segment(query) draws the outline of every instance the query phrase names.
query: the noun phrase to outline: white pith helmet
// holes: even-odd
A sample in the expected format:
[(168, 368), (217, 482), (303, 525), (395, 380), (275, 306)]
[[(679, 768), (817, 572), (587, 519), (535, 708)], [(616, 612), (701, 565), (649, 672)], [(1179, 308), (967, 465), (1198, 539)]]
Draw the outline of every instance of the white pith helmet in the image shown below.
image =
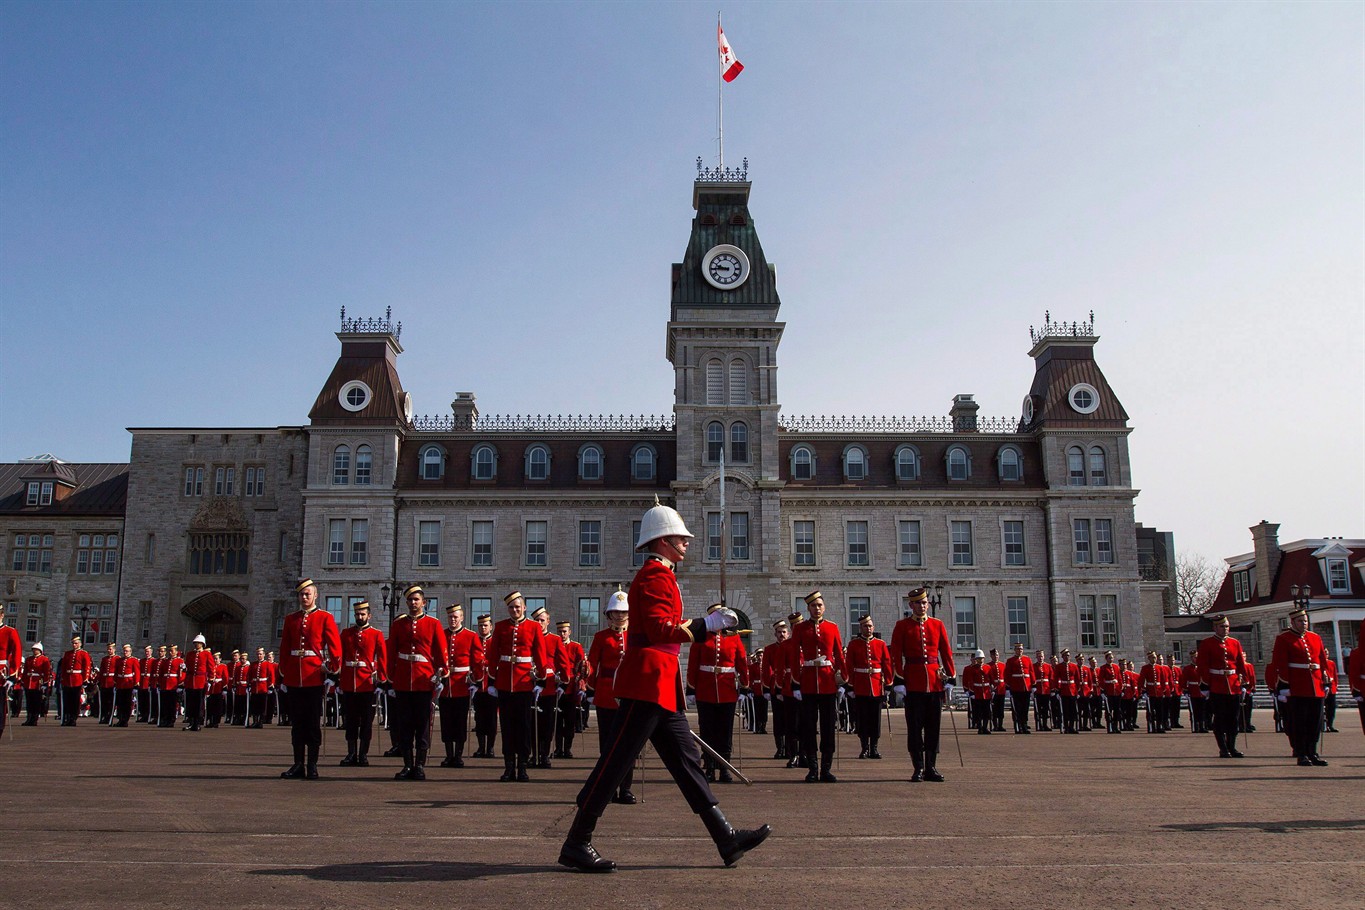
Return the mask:
[(610, 595), (607, 604), (603, 611), (608, 613), (615, 612), (628, 612), (629, 608), (627, 596), (626, 592), (618, 590)]
[(975, 658), (984, 658), (986, 656), (983, 650), (978, 649), (971, 655)]
[(207, 644), (205, 636), (201, 633), (194, 636), (193, 643)]
[(661, 504), (656, 495), (656, 504), (647, 511), (642, 518), (640, 534), (635, 547), (637, 551), (645, 548), (649, 543), (660, 538), (671, 536), (680, 536), (690, 538), (695, 537), (686, 527), (681, 515), (672, 508)]

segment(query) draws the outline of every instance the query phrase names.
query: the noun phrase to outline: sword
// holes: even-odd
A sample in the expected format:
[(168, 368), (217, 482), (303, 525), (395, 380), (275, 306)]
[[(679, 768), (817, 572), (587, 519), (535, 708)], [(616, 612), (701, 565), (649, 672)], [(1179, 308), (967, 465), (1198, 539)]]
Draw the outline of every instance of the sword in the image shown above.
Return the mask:
[(944, 699), (949, 715), (953, 730), (955, 743), (959, 757), (960, 766), (965, 768), (965, 762), (963, 759), (955, 716), (951, 702), (945, 689)]
[(754, 782), (727, 760), (722, 755), (703, 740), (696, 732), (689, 729), (689, 733), (705, 753), (716, 763), (741, 781), (747, 786), (752, 786)]

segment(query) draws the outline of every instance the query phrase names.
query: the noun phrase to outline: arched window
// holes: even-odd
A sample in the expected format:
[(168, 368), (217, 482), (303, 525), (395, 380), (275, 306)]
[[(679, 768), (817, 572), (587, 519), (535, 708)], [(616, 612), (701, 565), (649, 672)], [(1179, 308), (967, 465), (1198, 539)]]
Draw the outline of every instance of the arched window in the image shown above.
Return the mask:
[(953, 446), (948, 450), (946, 459), (949, 480), (962, 481), (969, 479), (971, 471), (970, 455), (967, 449), (961, 446)]
[(706, 404), (711, 405), (721, 405), (725, 403), (724, 388), (724, 374), (722, 361), (718, 359), (710, 359), (706, 365)]
[(998, 464), (999, 476), (1002, 481), (1018, 481), (1022, 479), (1022, 460), (1019, 450), (1012, 446), (1003, 446), (1000, 451), (998, 457)]
[(1085, 469), (1085, 458), (1083, 450), (1078, 446), (1072, 446), (1067, 451), (1068, 486), (1082, 486), (1086, 484)]
[(896, 479), (901, 482), (918, 480), (920, 476), (920, 454), (913, 445), (902, 445), (896, 450), (895, 461)]
[(1105, 451), (1097, 445), (1089, 449), (1089, 457), (1090, 485), (1107, 485), (1107, 463)]
[(844, 476), (847, 481), (860, 481), (866, 479), (867, 473), (867, 452), (862, 446), (854, 444), (845, 448), (843, 455), (843, 462)]
[(444, 472), (445, 456), (441, 447), (433, 444), (425, 447), (421, 450), (419, 458), (421, 480), (436, 480), (441, 478)]
[(471, 456), (471, 472), (474, 480), (493, 480), (496, 475), (497, 455), (495, 450), (491, 445), (483, 444), (474, 449)]
[(813, 479), (815, 469), (815, 457), (812, 449), (804, 445), (794, 447), (791, 453), (791, 476), (794, 481), (804, 481)]
[(718, 421), (713, 421), (706, 426), (706, 461), (712, 463), (719, 462), (724, 442), (724, 426)]
[(651, 481), (655, 479), (656, 473), (656, 452), (652, 446), (645, 444), (640, 444), (631, 453), (631, 472), (632, 480), (641, 481)]
[(355, 485), (370, 485), (372, 481), (373, 459), (371, 446), (361, 445), (356, 448), (355, 461)]
[(334, 451), (332, 478), (332, 485), (345, 485), (349, 483), (351, 459), (351, 451), (348, 445), (338, 445)]
[(747, 365), (743, 359), (735, 359), (729, 362), (729, 403), (733, 405), (745, 405), (750, 403), (747, 382)]
[(550, 453), (547, 447), (536, 443), (527, 449), (525, 457), (525, 470), (527, 481), (545, 481), (549, 478), (550, 458)]
[(749, 459), (747, 424), (741, 421), (737, 421), (730, 426), (730, 462), (735, 463), (747, 463)]
[(600, 481), (603, 476), (603, 453), (601, 447), (591, 444), (582, 447), (579, 452), (579, 478), (588, 481)]

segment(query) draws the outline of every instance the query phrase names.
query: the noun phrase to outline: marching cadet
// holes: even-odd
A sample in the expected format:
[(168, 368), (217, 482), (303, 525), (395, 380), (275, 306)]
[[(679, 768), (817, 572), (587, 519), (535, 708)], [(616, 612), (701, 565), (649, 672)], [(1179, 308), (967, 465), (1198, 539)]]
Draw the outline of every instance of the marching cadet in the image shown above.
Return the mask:
[(215, 651), (214, 655), (215, 663), (212, 676), (209, 682), (206, 711), (207, 719), (206, 727), (211, 729), (219, 726), (226, 714), (226, 694), (230, 680), (230, 673), (229, 666), (223, 662), (221, 652)]
[(45, 656), (43, 643), (33, 642), (30, 655), (25, 662), (22, 672), (22, 684), (25, 690), (26, 706), (26, 718), (22, 725), (27, 726), (36, 726), (40, 716), (45, 716), (45, 690), (49, 692), (54, 680), (54, 674), (50, 659)]
[(685, 557), (692, 535), (676, 511), (659, 503), (644, 514), (636, 549), (649, 552), (629, 591), (629, 645), (615, 679), (614, 693), (621, 705), (610, 740), (577, 797), (578, 810), (558, 859), (560, 864), (581, 872), (611, 872), (616, 864), (601, 857), (591, 843), (597, 821), (646, 742), (650, 742), (679, 787), (693, 812), (700, 815), (726, 866), (731, 866), (770, 835), (769, 827), (737, 831), (727, 821), (701, 771), (701, 750), (687, 723), (678, 656), (682, 643), (699, 641), (706, 633), (737, 626), (738, 615), (725, 607), (685, 623), (681, 594), (673, 571)]
[(1171, 729), (1183, 729), (1180, 719), (1182, 703), (1183, 688), (1181, 684), (1181, 671), (1179, 662), (1173, 653), (1168, 657), (1163, 657), (1162, 662), (1167, 672), (1167, 716)]
[(778, 620), (773, 625), (774, 643), (763, 650), (761, 680), (767, 691), (767, 699), (771, 701), (773, 730), (776, 749), (773, 759), (784, 759), (789, 757), (787, 750), (787, 733), (789, 708), (783, 697), (785, 681), (785, 643), (791, 635), (787, 620)]
[(1085, 656), (1078, 652), (1075, 663), (1078, 669), (1076, 707), (1077, 705), (1077, 729), (1082, 732), (1090, 731), (1089, 717), (1089, 699), (1092, 688), (1092, 681), (1090, 677)]
[(1180, 679), (1182, 691), (1189, 698), (1191, 726), (1192, 732), (1197, 733), (1209, 732), (1206, 717), (1207, 700), (1199, 676), (1196, 657), (1197, 648), (1187, 653), (1187, 663), (1180, 669)]
[(369, 602), (363, 600), (353, 605), (354, 624), (340, 632), (342, 663), (339, 682), (348, 754), (338, 762), (340, 766), (367, 766), (375, 713), (376, 691), (384, 685), (387, 663), (387, 649), (383, 634), (370, 624), (371, 610)]
[(486, 652), (490, 676), (488, 693), (497, 700), (503, 739), (504, 772), (499, 780), (525, 782), (529, 780), (526, 768), (531, 757), (533, 734), (533, 710), (538, 687), (537, 680), (545, 677), (547, 670), (546, 649), (543, 632), (539, 623), (527, 620), (525, 600), (518, 590), (503, 597), (509, 616), (495, 625)]
[(277, 688), (288, 700), (291, 722), (291, 742), (294, 763), (280, 775), (286, 779), (318, 779), (317, 762), (322, 740), (321, 728), (326, 674), (340, 671), (341, 655), (340, 637), (336, 622), (330, 613), (317, 607), (318, 591), (314, 580), (308, 578), (300, 581), (295, 588), (299, 609), (289, 614), (284, 621), (279, 650), (280, 662)]
[(1142, 692), (1141, 676), (1131, 659), (1124, 659), (1124, 688), (1123, 693), (1125, 725), (1127, 731), (1136, 731), (1138, 724), (1138, 705)]
[(1279, 634), (1274, 643), (1271, 662), (1267, 670), (1267, 684), (1281, 703), (1287, 723), (1286, 731), (1299, 766), (1324, 766), (1329, 764), (1318, 756), (1318, 742), (1320, 737), (1322, 705), (1325, 694), (1323, 671), (1326, 661), (1326, 652), (1320, 636), (1309, 629), (1309, 617), (1306, 609), (1298, 608), (1289, 614), (1290, 628)]
[(1116, 662), (1112, 651), (1105, 651), (1104, 656), (1105, 661), (1097, 670), (1098, 688), (1106, 702), (1107, 730), (1109, 734), (1122, 733), (1124, 712), (1122, 705), (1122, 699), (1125, 682), (1125, 673), (1121, 663)]
[(61, 726), (75, 726), (80, 707), (80, 698), (85, 684), (92, 671), (92, 661), (89, 653), (83, 650), (81, 636), (73, 636), (71, 640), (71, 649), (64, 653), (59, 663), (59, 672), (61, 688)]
[(1071, 660), (1069, 649), (1064, 648), (1055, 665), (1055, 684), (1062, 703), (1062, 732), (1066, 734), (1079, 734), (1078, 723), (1078, 703), (1080, 680), (1079, 666)]
[[(478, 747), (472, 755), (476, 758), (494, 758), (493, 750), (497, 733), (497, 700), (488, 693), (490, 675), (488, 663), (485, 658), (483, 669), (477, 680), (477, 690), (472, 697), (474, 718), (474, 729)], [(477, 617), (478, 634), (486, 658), (488, 646), (492, 633), (491, 615), (483, 614)]]
[(971, 655), (971, 664), (964, 668), (962, 675), (962, 684), (970, 697), (970, 724), (975, 727), (978, 734), (991, 734), (991, 708), (995, 689), (993, 675), (984, 663), (985, 653), (979, 648)]
[(557, 626), (565, 673), (560, 686), (559, 707), (554, 735), (555, 758), (573, 759), (572, 750), (573, 740), (583, 718), (581, 707), (581, 690), (584, 677), (586, 656), (582, 645), (572, 639), (572, 622), (560, 621)]
[(106, 655), (102, 658), (94, 676), (97, 681), (98, 695), (98, 716), (100, 724), (109, 724), (113, 713), (114, 693), (116, 682), (116, 674), (115, 670), (118, 660), (115, 643), (109, 642), (106, 647)]
[(853, 711), (861, 748), (858, 758), (880, 759), (879, 742), (881, 727), (881, 709), (886, 693), (893, 681), (890, 652), (885, 642), (876, 636), (873, 617), (869, 614), (859, 619), (859, 635), (850, 640), (845, 653), (845, 663), (853, 690)]
[[(11, 700), (13, 691), (22, 691), (22, 666), (23, 658), (20, 637), (15, 628), (6, 624), (5, 611), (0, 608), (0, 697), (0, 731), (2, 735), (11, 712)], [(17, 706), (14, 710), (17, 717)]]
[[(614, 679), (626, 653), (628, 626), (628, 596), (619, 589), (610, 595), (604, 610), (609, 627), (596, 633), (590, 646), (587, 658), (590, 699), (596, 709), (600, 754), (605, 754), (609, 735), (613, 732), (618, 706), (614, 693)], [(631, 789), (633, 782), (633, 763), (628, 767), (610, 802), (629, 805), (636, 804), (637, 800)]]
[(256, 663), (250, 668), (247, 701), (248, 710), (247, 725), (253, 729), (262, 729), (271, 696), (275, 691), (278, 681), (278, 669), (274, 662), (270, 661), (264, 648), (256, 649)]
[(250, 653), (242, 651), (232, 673), (231, 683), (233, 698), (232, 725), (245, 727), (248, 721), (251, 698), (252, 678), (254, 668), (250, 660)]
[(550, 617), (545, 607), (541, 606), (531, 613), (531, 618), (540, 626), (546, 654), (546, 671), (543, 678), (538, 680), (533, 691), (535, 695), (533, 766), (546, 769), (551, 768), (550, 755), (560, 708), (561, 682), (569, 676), (568, 657), (561, 638), (550, 633)]
[(760, 647), (751, 654), (749, 660), (749, 684), (754, 712), (753, 727), (752, 732), (756, 734), (766, 734), (768, 723), (768, 700), (770, 696), (765, 685), (763, 675), (763, 653), (764, 649)]
[(785, 731), (785, 748), (788, 758), (786, 768), (809, 767), (806, 757), (801, 748), (804, 732), (805, 713), (801, 703), (803, 696), (801, 690), (801, 669), (799, 656), (795, 644), (795, 635), (798, 627), (804, 618), (798, 613), (788, 614), (787, 621), (792, 635), (781, 643), (779, 656), (784, 684), (781, 696), (786, 716)]
[(470, 703), (473, 691), (477, 690), (476, 681), (484, 677), (484, 643), (478, 634), (464, 626), (464, 612), (461, 603), (455, 602), (446, 607), (448, 626), (446, 634), (447, 648), (447, 664), (445, 684), (438, 702), (441, 727), (441, 737), (446, 754), (441, 767), (464, 767), (463, 755), (467, 736)]
[(1329, 652), (1325, 652), (1324, 687), (1326, 693), (1324, 701), (1324, 716), (1323, 731), (1331, 733), (1339, 732), (1334, 725), (1336, 710), (1336, 697), (1338, 690), (1338, 667)]
[(207, 691), (214, 667), (213, 656), (207, 649), (205, 635), (199, 634), (192, 640), (193, 647), (185, 663), (184, 685), (187, 692), (185, 714), (187, 725), (184, 729), (198, 733), (204, 723)]
[(1003, 732), (1003, 722), (1006, 703), (1007, 682), (1004, 662), (1000, 660), (998, 650), (992, 647), (989, 651), (989, 659), (984, 665), (991, 677), (993, 685), (991, 712), (992, 729), (997, 732)]
[(112, 724), (121, 727), (127, 727), (132, 714), (133, 698), (140, 683), (140, 661), (132, 655), (132, 645), (126, 644), (122, 646), (122, 655), (115, 660), (113, 671), (115, 688)]
[(235, 691), (238, 673), (242, 660), (242, 652), (238, 649), (232, 649), (231, 658), (227, 666), (228, 676), (228, 682), (225, 692), (225, 703), (226, 707), (225, 714), (226, 723), (231, 726), (235, 717), (237, 716), (239, 703)]
[(1347, 669), (1348, 686), (1361, 718), (1362, 730), (1365, 731), (1365, 648), (1359, 644), (1348, 652)]
[(1238, 640), (1229, 636), (1230, 620), (1224, 615), (1217, 615), (1211, 621), (1214, 635), (1200, 641), (1194, 656), (1198, 686), (1207, 702), (1207, 709), (1221, 758), (1240, 758), (1244, 755), (1235, 747), (1239, 730), (1241, 693), (1246, 681), (1244, 668), (1247, 664), (1244, 649)]
[[(1046, 660), (1045, 651), (1039, 650), (1035, 652), (1034, 669), (1035, 674), (1034, 683), (1035, 709), (1037, 714), (1038, 730), (1043, 731), (1051, 731), (1052, 712), (1055, 671), (1053, 665)], [(1060, 728), (1060, 718), (1056, 719)]]
[(906, 597), (911, 613), (894, 627), (890, 649), (893, 671), (899, 679), (896, 690), (905, 700), (905, 714), (907, 726), (907, 744), (915, 770), (910, 781), (942, 782), (944, 778), (936, 767), (945, 684), (951, 684), (955, 671), (947, 630), (941, 621), (928, 615), (929, 601), (927, 588), (920, 587), (911, 591)]
[[(740, 688), (748, 684), (748, 658), (738, 634), (729, 629), (708, 633), (703, 639), (690, 644), (686, 678), (688, 688), (695, 692), (698, 717), (698, 735), (727, 761), (732, 755), (733, 727)], [(729, 771), (705, 755), (703, 760), (707, 782), (731, 783), (733, 779)], [(708, 607), (708, 615), (724, 608), (723, 602)]]
[(1254, 665), (1248, 659), (1243, 666), (1243, 688), (1240, 707), (1241, 707), (1242, 731), (1248, 733), (1255, 732), (1256, 728), (1253, 723), (1254, 693), (1257, 681)]
[(1031, 734), (1029, 715), (1030, 693), (1035, 681), (1034, 664), (1024, 652), (1023, 642), (1016, 642), (1013, 647), (1014, 654), (1005, 661), (1006, 683), (1012, 703), (1012, 709), (1014, 720), (1014, 733), (1019, 734)]
[(398, 738), (404, 764), (402, 769), (393, 776), (397, 780), (425, 780), (425, 764), (430, 745), (433, 703), (438, 699), (441, 681), (448, 671), (448, 650), (445, 632), (440, 622), (426, 613), (427, 600), (421, 585), (413, 584), (404, 589), (404, 597), (408, 608), (407, 613), (392, 624), (387, 645), (388, 666), (387, 670), (388, 686), (393, 692), (394, 716), (390, 719), (398, 727)]
[[(804, 596), (810, 619), (796, 626), (793, 637), (796, 659), (795, 666), (799, 667), (802, 708), (802, 752), (806, 758), (808, 771), (805, 782), (837, 782), (831, 770), (837, 742), (835, 728), (836, 700), (840, 679), (847, 677), (842, 639), (837, 624), (822, 619), (826, 610), (821, 591), (816, 590)], [(819, 751), (819, 770), (816, 764), (817, 732)]]

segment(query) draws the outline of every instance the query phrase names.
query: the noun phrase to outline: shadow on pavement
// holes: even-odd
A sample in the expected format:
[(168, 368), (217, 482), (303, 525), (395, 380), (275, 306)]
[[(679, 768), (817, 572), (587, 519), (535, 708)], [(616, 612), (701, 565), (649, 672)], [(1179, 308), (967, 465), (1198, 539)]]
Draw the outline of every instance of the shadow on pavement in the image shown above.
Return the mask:
[(1281, 834), (1309, 831), (1353, 830), (1365, 830), (1365, 819), (1333, 820), (1314, 820), (1216, 822), (1171, 824), (1160, 826), (1165, 829), (1192, 832), (1200, 832), (1250, 830)]
[(557, 866), (549, 867), (501, 864), (422, 861), (418, 862), (378, 862), (325, 865), (311, 868), (265, 869), (254, 870), (249, 874), (266, 876), (305, 877), (314, 880), (336, 882), (402, 883), (474, 881), (502, 876), (536, 874), (554, 870), (564, 871)]

